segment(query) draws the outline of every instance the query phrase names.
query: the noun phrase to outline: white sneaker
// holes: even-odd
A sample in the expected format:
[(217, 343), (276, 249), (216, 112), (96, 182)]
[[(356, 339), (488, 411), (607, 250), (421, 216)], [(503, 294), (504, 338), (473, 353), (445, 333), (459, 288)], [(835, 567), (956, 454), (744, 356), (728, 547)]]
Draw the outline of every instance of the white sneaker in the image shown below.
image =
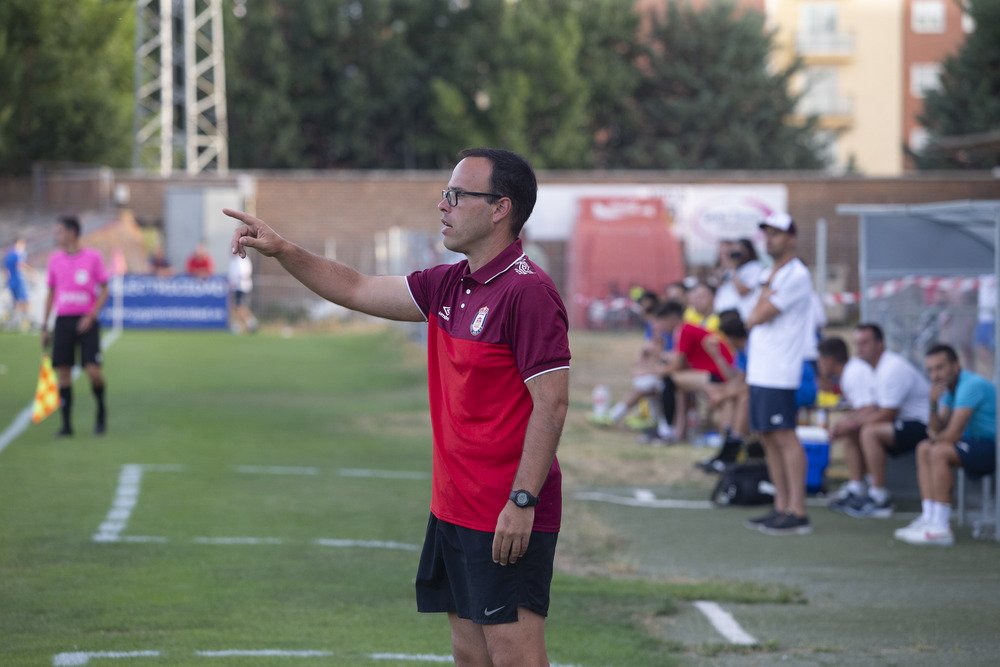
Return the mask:
[(924, 527), (930, 525), (930, 522), (925, 520), (919, 515), (917, 518), (907, 525), (895, 530), (893, 535), (895, 539), (905, 540), (905, 536), (915, 532), (918, 533), (923, 532)]
[(667, 424), (658, 424), (657, 429), (657, 435), (660, 439), (670, 441), (676, 440), (676, 433), (671, 425)]
[(835, 502), (846, 500), (851, 494), (848, 488), (848, 484), (845, 482), (834, 492), (828, 496), (829, 500), (828, 504)]
[(901, 539), (908, 543), (918, 545), (928, 545), (951, 546), (954, 544), (954, 537), (950, 526), (944, 527), (933, 525), (925, 525), (922, 531), (919, 532), (915, 531), (906, 535)]

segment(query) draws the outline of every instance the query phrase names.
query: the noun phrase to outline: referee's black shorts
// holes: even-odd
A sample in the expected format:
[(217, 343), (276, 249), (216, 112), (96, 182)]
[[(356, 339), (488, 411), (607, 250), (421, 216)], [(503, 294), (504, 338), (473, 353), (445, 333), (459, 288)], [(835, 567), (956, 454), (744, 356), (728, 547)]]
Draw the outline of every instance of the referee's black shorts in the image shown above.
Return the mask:
[(66, 367), (75, 365), (77, 346), (80, 350), (81, 365), (95, 364), (100, 365), (101, 361), (100, 346), (100, 327), (99, 322), (95, 320), (93, 324), (86, 332), (78, 333), (77, 329), (79, 322), (83, 316), (58, 316), (55, 322), (53, 340), (52, 363), (53, 367)]
[(432, 514), (429, 519), (426, 536), (416, 579), (417, 608), (419, 612), (450, 612), (479, 624), (511, 623), (518, 621), (518, 607), (523, 607), (547, 617), (557, 533), (532, 532), (526, 553), (514, 563), (502, 566), (492, 561), (493, 533), (469, 529), (440, 520)]

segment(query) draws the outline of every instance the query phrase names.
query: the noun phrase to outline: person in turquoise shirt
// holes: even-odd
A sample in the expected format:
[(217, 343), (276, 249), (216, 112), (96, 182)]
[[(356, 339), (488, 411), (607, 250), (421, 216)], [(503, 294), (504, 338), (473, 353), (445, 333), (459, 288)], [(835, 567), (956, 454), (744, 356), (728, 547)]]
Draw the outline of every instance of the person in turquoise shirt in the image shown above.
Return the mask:
[(927, 430), (929, 437), (917, 446), (918, 476), (922, 500), (922, 515), (907, 526), (894, 532), (895, 538), (913, 544), (953, 545), (954, 539), (950, 525), (951, 497), (954, 480), (954, 469), (961, 466), (969, 476), (979, 477), (993, 473), (996, 468), (996, 388), (989, 380), (962, 368), (954, 348), (939, 343), (929, 349), (925, 358), (927, 371), (931, 381), (930, 398), (930, 418)]

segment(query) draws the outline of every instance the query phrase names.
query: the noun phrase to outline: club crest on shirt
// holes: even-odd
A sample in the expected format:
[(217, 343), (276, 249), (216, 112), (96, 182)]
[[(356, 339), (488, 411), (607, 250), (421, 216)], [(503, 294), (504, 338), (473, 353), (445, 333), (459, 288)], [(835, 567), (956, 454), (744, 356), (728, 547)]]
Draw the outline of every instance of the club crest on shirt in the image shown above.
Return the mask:
[(477, 314), (470, 328), (470, 331), (473, 336), (477, 336), (482, 332), (486, 318), (489, 312), (489, 308), (486, 305), (478, 310)]
[(517, 262), (516, 263), (514, 268), (516, 273), (520, 275), (526, 275), (534, 273), (529, 264), (526, 260), (522, 259)]
[(85, 269), (80, 269), (76, 270), (74, 274), (74, 280), (77, 285), (85, 285), (89, 280), (89, 272)]

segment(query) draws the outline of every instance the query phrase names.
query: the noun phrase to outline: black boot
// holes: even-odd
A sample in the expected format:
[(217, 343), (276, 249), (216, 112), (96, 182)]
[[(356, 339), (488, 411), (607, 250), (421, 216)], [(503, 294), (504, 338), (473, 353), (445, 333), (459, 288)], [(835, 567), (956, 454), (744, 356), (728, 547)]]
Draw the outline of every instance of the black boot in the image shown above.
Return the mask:
[(728, 435), (716, 455), (697, 463), (696, 466), (706, 472), (715, 473), (720, 473), (725, 470), (726, 466), (736, 461), (743, 445), (743, 439), (736, 436)]
[(61, 409), (61, 413), (63, 421), (62, 429), (56, 433), (56, 437), (65, 437), (72, 436), (73, 432), (71, 424), (72, 396), (72, 387), (60, 387), (59, 390)]
[(106, 410), (104, 396), (106, 386), (102, 385), (92, 387), (97, 404), (97, 414), (95, 424), (95, 434), (102, 435), (106, 432)]

